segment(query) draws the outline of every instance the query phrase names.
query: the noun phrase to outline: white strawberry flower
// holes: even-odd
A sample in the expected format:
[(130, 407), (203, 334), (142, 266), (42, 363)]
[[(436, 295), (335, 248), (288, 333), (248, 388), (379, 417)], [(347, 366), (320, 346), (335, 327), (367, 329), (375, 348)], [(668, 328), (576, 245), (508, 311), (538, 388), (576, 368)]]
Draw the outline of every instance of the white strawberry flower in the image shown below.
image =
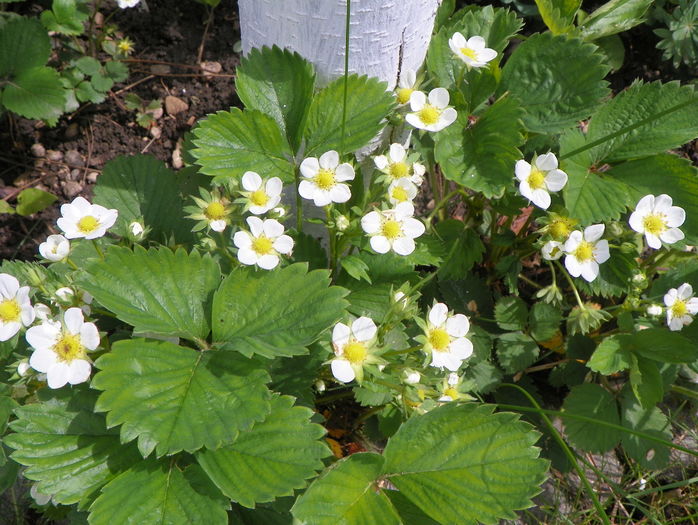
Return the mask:
[(684, 234), (678, 227), (684, 223), (686, 216), (684, 208), (672, 205), (672, 198), (664, 193), (656, 197), (650, 194), (643, 197), (638, 203), (634, 211), (629, 218), (630, 227), (635, 231), (645, 235), (648, 246), (654, 249), (661, 248), (662, 243), (671, 244), (684, 239)]
[(416, 75), (416, 71), (412, 70), (406, 70), (401, 72), (401, 74), (396, 91), (396, 96), (398, 104), (402, 106), (408, 103), (413, 92), (415, 91), (417, 78)]
[(497, 51), (486, 47), (486, 43), (483, 37), (479, 36), (473, 36), (467, 39), (459, 32), (455, 32), (449, 40), (449, 46), (453, 53), (460, 59), (470, 68), (480, 68), (485, 66), (497, 56)]
[(333, 203), (345, 203), (351, 198), (351, 192), (349, 186), (343, 182), (354, 180), (355, 174), (353, 167), (348, 163), (339, 164), (339, 155), (335, 150), (330, 150), (318, 158), (312, 157), (304, 159), (300, 166), (300, 172), (305, 179), (301, 181), (298, 187), (299, 194), (306, 199), (313, 200), (316, 206), (325, 206)]
[(360, 383), (363, 379), (363, 365), (374, 361), (370, 351), (372, 343), (376, 336), (377, 328), (373, 320), (367, 317), (360, 317), (354, 321), (350, 327), (342, 323), (337, 323), (333, 329), (332, 338), (332, 345), (336, 356), (330, 363), (332, 372), (335, 378), (344, 383), (352, 382), (355, 378)]
[(70, 251), (70, 243), (68, 239), (62, 235), (49, 235), (45, 242), (41, 243), (39, 247), (39, 252), (42, 257), (52, 262), (56, 262), (61, 261), (67, 257)]
[(388, 189), (388, 200), (394, 207), (403, 202), (412, 202), (417, 195), (418, 189), (410, 179), (406, 178), (402, 178), (392, 182)]
[(664, 302), (666, 306), (667, 323), (671, 331), (676, 331), (680, 330), (685, 326), (691, 324), (698, 310), (698, 298), (693, 297), (693, 290), (691, 285), (687, 283), (683, 283), (678, 289), (674, 288), (670, 289), (664, 296)]
[(551, 203), (551, 198), (549, 192), (556, 192), (561, 190), (566, 184), (568, 180), (567, 174), (558, 168), (558, 161), (556, 157), (553, 153), (549, 152), (534, 159), (533, 165), (523, 160), (517, 161), (515, 165), (515, 172), (516, 178), (520, 181), (519, 190), (522, 196), (528, 199), (537, 206), (543, 209), (547, 209)]
[(381, 155), (374, 157), (374, 162), (377, 168), (389, 178), (393, 182), (403, 178), (407, 178), (413, 183), (418, 186), (422, 184), (425, 171), (425, 167), (421, 164), (416, 162), (410, 164), (407, 160), (407, 150), (400, 143), (394, 143), (390, 146), (388, 155)]
[(462, 314), (449, 315), (448, 308), (444, 303), (435, 303), (428, 313), (428, 320), (424, 347), (424, 351), (432, 356), (431, 366), (443, 369), (444, 367), (453, 373), (459, 369), (463, 361), (471, 356), (473, 352), (473, 346), (470, 340), (465, 337), (469, 330), (470, 325), (467, 317)]
[(35, 312), (31, 304), (29, 297), (29, 286), (20, 287), (19, 282), (14, 276), (4, 273), (0, 273), (0, 341), (6, 341), (10, 339), (19, 331), (22, 326), (29, 326), (35, 320)]
[(247, 198), (246, 208), (254, 215), (261, 215), (266, 213), (277, 206), (281, 199), (282, 186), (283, 186), (281, 179), (277, 177), (272, 177), (265, 181), (256, 172), (248, 171), (243, 174), (241, 182), (243, 187), (246, 191), (241, 193)]
[(91, 371), (91, 362), (87, 356), (87, 352), (94, 350), (99, 346), (100, 339), (97, 327), (94, 323), (84, 321), (83, 312), (78, 308), (69, 308), (64, 314), (62, 322), (48, 320), (37, 326), (29, 328), (26, 334), (26, 340), (34, 349), (29, 362), (30, 366), (39, 372), (46, 373), (48, 385), (52, 389), (59, 388), (68, 383), (74, 385), (88, 381)]
[(599, 265), (609, 259), (610, 255), (608, 241), (600, 239), (604, 232), (605, 228), (604, 224), (596, 224), (585, 228), (584, 232), (577, 230), (571, 233), (563, 248), (566, 255), (565, 260), (565, 265), (570, 274), (575, 277), (581, 276), (589, 282), (593, 281), (599, 274)]
[(408, 255), (414, 251), (415, 247), (414, 239), (422, 235), (426, 231), (423, 223), (417, 219), (413, 218), (414, 206), (409, 202), (404, 202), (397, 205), (394, 209), (381, 211), (371, 211), (361, 219), (361, 225), (363, 230), (370, 235), (370, 244), (375, 252), (382, 254), (392, 250), (399, 255)]
[(256, 265), (260, 268), (270, 270), (276, 267), (280, 261), (279, 254), (289, 255), (293, 249), (294, 241), (290, 236), (284, 234), (284, 226), (274, 219), (263, 220), (258, 217), (254, 216), (246, 218), (250, 231), (239, 231), (234, 234), (233, 241), (238, 250), (238, 260), (245, 265)]
[(410, 107), (413, 113), (409, 113), (404, 117), (408, 123), (417, 128), (433, 132), (438, 132), (453, 123), (457, 117), (457, 111), (452, 107), (448, 106), (450, 98), (448, 91), (444, 88), (439, 87), (430, 91), (428, 98), (423, 92), (419, 91), (413, 92), (410, 98)]
[(139, 4), (140, 0), (117, 0), (117, 5), (118, 3), (119, 8), (124, 9), (134, 7)]
[(563, 243), (553, 240), (549, 240), (541, 249), (541, 253), (543, 258), (547, 260), (556, 260), (560, 258), (563, 254)]
[(95, 239), (104, 236), (106, 232), (115, 222), (118, 216), (118, 211), (115, 209), (107, 209), (102, 206), (89, 203), (85, 198), (78, 196), (70, 203), (62, 204), (61, 209), (62, 216), (57, 221), (57, 225), (64, 233), (67, 239), (83, 238), (88, 239)]

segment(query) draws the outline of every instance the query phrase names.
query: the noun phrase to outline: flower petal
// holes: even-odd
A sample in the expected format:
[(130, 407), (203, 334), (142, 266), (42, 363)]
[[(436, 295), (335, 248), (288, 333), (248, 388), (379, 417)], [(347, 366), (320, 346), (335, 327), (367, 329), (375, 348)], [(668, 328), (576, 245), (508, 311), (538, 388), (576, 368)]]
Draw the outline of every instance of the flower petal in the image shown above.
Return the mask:
[(440, 109), (445, 108), (449, 104), (450, 96), (447, 89), (439, 87), (430, 91), (428, 98), (430, 104)]
[(88, 361), (81, 359), (74, 359), (69, 365), (68, 383), (72, 385), (83, 383), (89, 380), (91, 372), (91, 365)]
[(339, 156), (338, 152), (334, 150), (331, 150), (324, 153), (320, 156), (319, 161), (320, 168), (334, 171), (337, 167), (339, 163)]
[(46, 373), (57, 361), (57, 355), (51, 350), (44, 349), (40, 350), (35, 350), (31, 355), (29, 363), (33, 369), (39, 372)]
[(351, 334), (351, 330), (349, 326), (345, 324), (340, 322), (335, 325), (333, 329), (332, 336), (332, 344), (336, 347), (336, 351), (337, 355), (342, 355), (344, 346), (348, 343)]
[(348, 201), (351, 197), (351, 192), (349, 188), (346, 184), (337, 184), (330, 189), (330, 197), (332, 202), (339, 203), (343, 203)]
[(683, 208), (676, 206), (671, 206), (665, 213), (666, 219), (666, 223), (668, 227), (673, 228), (680, 226), (684, 223), (686, 216), (685, 210)]
[(415, 243), (413, 239), (408, 237), (399, 237), (393, 241), (392, 247), (395, 253), (399, 255), (404, 256), (411, 254), (415, 249)]
[(257, 253), (252, 249), (248, 247), (244, 247), (239, 249), (237, 256), (240, 262), (245, 265), (253, 265), (257, 263), (258, 257)]
[(373, 250), (380, 254), (384, 254), (391, 250), (391, 244), (385, 236), (377, 235), (370, 238), (370, 244)]
[(683, 240), (685, 237), (684, 233), (680, 229), (676, 228), (671, 228), (663, 232), (659, 236), (664, 243), (671, 244)]
[(82, 345), (88, 350), (94, 350), (98, 347), (100, 343), (100, 339), (99, 335), (98, 330), (95, 324), (90, 322), (86, 322), (81, 326), (80, 333), (80, 340)]
[(446, 320), (446, 331), (449, 335), (453, 337), (458, 338), (465, 336), (469, 331), (470, 325), (468, 318), (462, 314), (456, 314)]
[(241, 180), (243, 188), (247, 191), (255, 191), (259, 189), (262, 185), (262, 179), (260, 175), (252, 171), (248, 171), (243, 174), (243, 176)]
[(409, 217), (404, 219), (402, 223), (402, 230), (404, 234), (408, 237), (412, 239), (416, 238), (422, 235), (425, 231), (425, 227), (423, 223), (419, 220), (414, 218)]
[(335, 180), (339, 182), (343, 182), (355, 179), (355, 173), (354, 169), (351, 164), (347, 163), (342, 163), (336, 168), (335, 173)]
[(358, 318), (352, 323), (351, 330), (357, 341), (364, 342), (369, 341), (374, 338), (377, 332), (377, 328), (373, 320), (368, 317), (363, 316)]
[(352, 367), (349, 361), (345, 359), (340, 358), (336, 358), (331, 361), (331, 368), (333, 376), (339, 381), (344, 383), (348, 383), (354, 380), (356, 376)]
[(401, 144), (397, 143), (390, 144), (389, 153), (390, 159), (392, 163), (396, 163), (401, 162), (405, 159), (406, 155), (406, 150)]
[(566, 173), (558, 169), (554, 169), (547, 174), (545, 178), (545, 183), (549, 191), (556, 192), (561, 190), (566, 184), (568, 180), (568, 177)]
[(314, 178), (320, 170), (320, 167), (318, 159), (314, 157), (310, 157), (303, 160), (300, 166), (300, 171), (303, 176), (307, 178)]
[(429, 311), (428, 316), (429, 321), (433, 327), (439, 327), (444, 324), (447, 320), (448, 311), (448, 307), (443, 303), (435, 303)]
[(266, 270), (270, 270), (274, 268), (279, 264), (280, 260), (278, 256), (273, 254), (265, 254), (258, 258), (257, 265), (261, 268)]
[(456, 357), (461, 360), (467, 359), (472, 355), (473, 351), (473, 346), (472, 342), (468, 338), (463, 337), (452, 340), (449, 346), (450, 352)]
[(245, 220), (247, 222), (251, 232), (254, 237), (258, 237), (263, 234), (264, 229), (263, 224), (264, 224), (262, 219), (258, 217), (249, 217)]
[[(410, 107), (412, 111), (418, 111), (424, 108), (426, 101), (427, 97), (423, 92), (419, 91), (414, 91), (410, 97)], [(421, 119), (419, 122), (421, 123)], [(416, 119), (417, 118), (415, 114)]]
[(315, 192), (317, 191), (317, 187), (312, 181), (304, 180), (299, 183), (298, 192), (302, 198), (311, 200), (314, 199)]
[(530, 175), (532, 166), (524, 160), (518, 160), (515, 165), (515, 174), (516, 178), (520, 181), (527, 181)]
[(382, 217), (380, 213), (376, 211), (372, 211), (362, 217), (361, 222), (362, 229), (367, 233), (371, 234), (376, 233), (381, 229)]
[(286, 235), (281, 235), (274, 241), (273, 246), (274, 250), (280, 253), (285, 255), (291, 253), (294, 245), (294, 241), (290, 236)]
[(592, 243), (600, 239), (604, 233), (605, 229), (605, 224), (595, 224), (587, 227), (584, 231), (584, 240)]
[(537, 168), (543, 171), (549, 171), (557, 169), (558, 165), (558, 161), (556, 157), (553, 152), (548, 152), (548, 153), (538, 156), (535, 162)]
[(263, 231), (265, 235), (269, 238), (275, 238), (280, 236), (284, 234), (284, 227), (281, 223), (274, 219), (268, 219), (263, 221)]

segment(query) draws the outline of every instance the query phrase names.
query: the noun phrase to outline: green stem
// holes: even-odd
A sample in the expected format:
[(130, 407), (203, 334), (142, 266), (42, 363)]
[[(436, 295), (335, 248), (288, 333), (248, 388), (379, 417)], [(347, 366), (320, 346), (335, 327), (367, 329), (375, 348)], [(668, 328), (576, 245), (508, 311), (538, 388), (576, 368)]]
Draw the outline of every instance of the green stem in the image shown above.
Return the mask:
[(586, 308), (571, 277), (563, 266), (557, 261), (555, 262), (559, 267), (569, 284), (572, 289), (578, 304), (581, 309), (583, 310)]
[(415, 351), (419, 350), (423, 347), (421, 346), (414, 346), (409, 348), (401, 350), (392, 350), (382, 354), (382, 356), (389, 357), (390, 357), (403, 354), (411, 353)]
[(698, 392), (687, 388), (676, 385), (672, 385), (670, 389), (673, 392), (698, 401)]
[(434, 208), (429, 214), (426, 219), (426, 223), (430, 223), (433, 218), (438, 212), (442, 208), (449, 203), (450, 199), (458, 194), (462, 194), (467, 197), (467, 194), (461, 189), (457, 189), (450, 192), (445, 196), (436, 204)]
[[(574, 454), (567, 445), (555, 427), (547, 416), (541, 412), (540, 415), (554, 438), (570, 461), (573, 467), (579, 476), (585, 487), (591, 499), (600, 519), (607, 525), (610, 525), (610, 521), (603, 508), (593, 488), (586, 477), (584, 471), (577, 462)], [(526, 390), (515, 384), (503, 383), (502, 386), (510, 387), (518, 390), (525, 395), (534, 407), (541, 410), (541, 408), (532, 396)]]
[(330, 275), (335, 276), (337, 268), (337, 256), (336, 251), (337, 245), (336, 233), (334, 228), (330, 228), (331, 219), (332, 219), (331, 211), (332, 205), (330, 205), (325, 207), (326, 215), (326, 226), (328, 231), (329, 243), (329, 257)]
[(300, 171), (298, 167), (296, 167), (295, 172), (296, 199), (296, 230), (301, 234), (303, 230), (302, 205), (302, 198), (298, 190), (300, 182)]
[(522, 280), (528, 284), (538, 289), (542, 289), (543, 287), (537, 283), (528, 278), (524, 275), (519, 273), (518, 278)]
[(66, 257), (65, 262), (75, 270), (79, 270), (79, 268), (70, 258)]
[(105, 257), (103, 252), (97, 243), (93, 238), (92, 243), (93, 245), (98, 254), (102, 260), (105, 260)]
[(342, 120), (340, 147), (340, 158), (344, 153), (344, 145), (346, 122), (348, 91), (349, 52), (350, 34), (351, 0), (347, 0), (346, 9), (345, 34), (345, 45), (344, 68), (344, 84), (343, 97)]

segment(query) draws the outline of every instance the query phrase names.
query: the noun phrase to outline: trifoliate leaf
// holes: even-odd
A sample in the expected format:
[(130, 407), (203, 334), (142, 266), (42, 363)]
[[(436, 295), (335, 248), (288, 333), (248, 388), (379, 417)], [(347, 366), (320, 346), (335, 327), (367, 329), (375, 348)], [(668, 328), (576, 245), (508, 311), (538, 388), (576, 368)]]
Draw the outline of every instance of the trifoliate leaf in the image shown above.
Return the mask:
[(567, 417), (564, 417), (565, 413), (583, 416), (607, 423), (619, 425), (620, 421), (617, 404), (614, 398), (607, 390), (596, 384), (588, 383), (573, 387), (564, 402), (563, 406), (563, 419), (567, 436), (573, 445), (586, 451), (601, 453), (608, 451), (617, 445), (624, 434), (617, 430), (589, 422)]
[(539, 458), (539, 449), (533, 445), (541, 435), (529, 425), (518, 420), (519, 415), (508, 413), (493, 413), (493, 406), (471, 404), (465, 405), (450, 403), (420, 416), (411, 417), (389, 441), (384, 451), (385, 463), (384, 476), (405, 496), (430, 517), (441, 523), (456, 523), (463, 525), (481, 523), (494, 523), (503, 518), (515, 519), (514, 510), (526, 508), (532, 504), (530, 499), (540, 491), (538, 487), (545, 478), (547, 462)]
[(436, 134), (434, 154), (443, 171), (445, 177), (466, 187), (482, 193), (487, 198), (500, 197), (513, 183), (513, 166), (522, 155), (518, 148), (523, 143), (522, 110), (515, 99), (511, 97), (503, 97), (489, 107), (471, 127), (467, 115), (460, 113), (455, 123)]
[(77, 503), (83, 508), (93, 501), (102, 486), (141, 459), (134, 445), (121, 445), (117, 429), (107, 430), (104, 415), (93, 413), (97, 393), (85, 388), (67, 389), (38, 391), (41, 402), (26, 405), (16, 410), (17, 419), (10, 424), (15, 433), (6, 436), (3, 442), (15, 449), (11, 457), (19, 463), (28, 467), (24, 474), (27, 478), (38, 482), (38, 491), (51, 496), (59, 503), (67, 505)]
[(29, 69), (22, 69), (11, 83), (7, 85), (2, 93), (2, 103), (7, 109), (24, 117), (32, 119), (42, 119), (54, 124), (63, 112), (67, 99), (67, 92), (63, 87), (58, 73), (55, 69), (41, 66)]
[(583, 38), (588, 41), (626, 31), (644, 21), (644, 16), (653, 0), (611, 0), (602, 5), (585, 18), (580, 25), (582, 39)]
[(390, 501), (382, 491), (377, 490), (376, 483), (382, 472), (385, 461), (382, 456), (372, 453), (357, 453), (338, 461), (317, 479), (296, 502), (291, 511), (295, 518), (309, 525), (399, 525), (401, 521)]
[(217, 263), (208, 256), (202, 257), (196, 252), (188, 254), (182, 248), (174, 252), (165, 248), (146, 250), (136, 245), (134, 253), (128, 249), (114, 246), (108, 249), (105, 260), (96, 260), (86, 266), (87, 276), (80, 281), (81, 286), (125, 323), (131, 324), (136, 332), (151, 332), (190, 339), (204, 339), (209, 333), (209, 318), (211, 297), (220, 280), (220, 273)]
[[(647, 409), (643, 408), (629, 389), (623, 391), (621, 406), (621, 417), (623, 426), (652, 435), (658, 438), (668, 441), (672, 440), (671, 425), (668, 419), (658, 408), (654, 407)], [(659, 469), (665, 467), (669, 459), (669, 447), (636, 435), (624, 433), (622, 439), (623, 450), (643, 468), (648, 469)]]
[(196, 454), (197, 461), (212, 480), (226, 496), (246, 507), (254, 507), (255, 503), (271, 501), (278, 497), (293, 494), (293, 490), (303, 488), (307, 479), (314, 476), (317, 470), (324, 468), (321, 459), (329, 454), (329, 449), (320, 439), (325, 433), (324, 427), (309, 421), (313, 413), (309, 408), (294, 406), (294, 398), (277, 396), (271, 400), (271, 411), (264, 421), (257, 423), (250, 429), (241, 433), (235, 442), (215, 450), (204, 449)]
[(644, 409), (650, 409), (663, 399), (664, 393), (663, 380), (656, 362), (649, 359), (633, 355), (629, 375), (630, 383), (633, 393)]
[[(385, 124), (384, 120), (392, 110), (395, 104), (394, 98), (390, 92), (386, 91), (386, 84), (374, 78), (352, 74), (346, 77), (346, 113), (344, 109), (345, 77), (340, 77), (321, 90), (314, 98), (309, 111), (305, 135), (306, 143), (306, 157), (317, 157), (330, 150), (337, 150), (340, 154), (354, 151), (362, 147), (375, 137)], [(343, 125), (344, 114), (346, 118)]]
[(318, 270), (307, 272), (307, 265), (299, 263), (271, 272), (254, 272), (242, 268), (235, 271), (226, 278), (214, 296), (213, 305), (213, 342), (223, 343), (225, 349), (235, 350), (247, 356), (258, 354), (268, 358), (296, 355), (307, 353), (306, 347), (312, 343), (326, 330), (342, 317), (347, 304), (343, 297), (348, 293), (344, 288), (330, 286), (328, 271)]
[(121, 425), (121, 438), (124, 443), (138, 438), (138, 448), (145, 457), (155, 449), (158, 456), (173, 454), (182, 450), (193, 452), (203, 447), (214, 449), (233, 442), (241, 431), (264, 419), (269, 411), (269, 392), (265, 385), (270, 379), (268, 374), (251, 361), (238, 355), (217, 351), (197, 351), (167, 342), (141, 339), (117, 341), (111, 351), (99, 358), (95, 364), (101, 370), (92, 380), (92, 387), (102, 391), (95, 409), (106, 413), (109, 427)]
[(218, 490), (197, 465), (191, 465), (185, 469), (178, 467), (175, 461), (168, 459), (156, 460), (150, 459), (123, 473), (104, 488), (101, 495), (90, 508), (89, 524), (94, 525), (134, 524), (143, 525), (182, 524), (195, 525), (228, 525), (228, 520), (226, 510), (230, 508), (230, 503)]
[(255, 110), (242, 111), (236, 107), (228, 111), (220, 111), (207, 117), (193, 131), (195, 148), (190, 152), (201, 167), (201, 172), (224, 180), (228, 178), (241, 179), (245, 171), (254, 171), (264, 178), (276, 176), (286, 183), (294, 181), (294, 171), (290, 146), (273, 118)]
[(125, 236), (129, 234), (129, 225), (134, 221), (143, 221), (145, 226), (150, 228), (149, 239), (165, 242), (174, 236), (175, 242), (182, 243), (191, 239), (191, 228), (194, 222), (184, 219), (183, 201), (178, 192), (176, 175), (155, 157), (143, 155), (129, 156), (121, 156), (107, 163), (96, 183), (94, 203), (109, 208), (115, 208), (120, 212), (113, 230), (120, 235)]
[(298, 149), (305, 125), (305, 121), (314, 90), (315, 73), (312, 65), (298, 54), (286, 49), (282, 50), (275, 45), (273, 48), (265, 47), (261, 49), (255, 48), (242, 58), (241, 63), (237, 68), (235, 81), (238, 96), (247, 109), (255, 109), (273, 118), (287, 138), (294, 150)]
[(570, 31), (577, 11), (581, 5), (581, 0), (564, 0), (560, 1), (548, 0), (536, 0), (536, 4), (543, 20), (546, 25), (554, 35), (564, 34)]
[(576, 39), (544, 33), (532, 35), (513, 52), (503, 69), (499, 92), (503, 93), (507, 91), (519, 99), (526, 112), (524, 123), (529, 130), (542, 133), (555, 133), (574, 126), (580, 121), (588, 117), (608, 93), (607, 82), (603, 80), (608, 70), (595, 46)]
[(498, 300), (495, 306), (495, 318), (500, 328), (504, 330), (512, 330), (510, 331), (522, 330), (525, 328), (528, 315), (527, 307), (523, 300), (519, 297), (515, 296), (508, 296)]
[(540, 302), (534, 304), (529, 313), (530, 336), (539, 342), (546, 341), (554, 337), (560, 327), (562, 316), (560, 309), (554, 307), (546, 303)]
[(629, 348), (632, 343), (632, 335), (626, 334), (617, 334), (606, 337), (598, 346), (592, 355), (587, 364), (590, 369), (605, 375), (610, 375), (630, 368), (632, 356)]
[(635, 83), (602, 106), (593, 114), (588, 128), (587, 139), (589, 143), (599, 143), (590, 151), (595, 162), (614, 162), (657, 154), (679, 146), (698, 137), (698, 95), (693, 86), (681, 86), (678, 81), (663, 84), (659, 82), (645, 83), (639, 82)]
[(497, 343), (497, 356), (500, 364), (505, 372), (511, 374), (521, 371), (535, 362), (539, 355), (540, 351), (538, 346), (534, 340), (529, 336), (521, 333), (511, 332), (499, 336)]
[(7, 20), (0, 28), (0, 76), (13, 76), (24, 70), (46, 65), (51, 52), (51, 48), (49, 36), (38, 20), (22, 17)]

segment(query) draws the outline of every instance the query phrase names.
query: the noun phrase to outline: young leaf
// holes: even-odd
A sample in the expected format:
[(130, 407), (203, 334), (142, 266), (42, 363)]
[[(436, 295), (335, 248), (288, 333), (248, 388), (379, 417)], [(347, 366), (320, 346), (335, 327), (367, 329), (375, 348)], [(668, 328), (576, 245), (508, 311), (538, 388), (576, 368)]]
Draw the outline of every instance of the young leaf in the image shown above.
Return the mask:
[(436, 134), (434, 154), (442, 169), (445, 177), (466, 187), (482, 193), (486, 198), (499, 197), (513, 184), (513, 165), (523, 156), (517, 147), (523, 143), (523, 128), (521, 122), (523, 112), (516, 100), (511, 97), (503, 97), (489, 107), (472, 127), (466, 114), (460, 113), (455, 123)]
[(85, 388), (39, 391), (40, 403), (29, 404), (16, 409), (17, 419), (10, 424), (15, 433), (4, 437), (4, 443), (15, 449), (11, 458), (28, 468), (24, 472), (25, 477), (39, 482), (38, 491), (51, 496), (57, 502), (66, 505), (78, 503), (82, 509), (91, 503), (102, 486), (141, 459), (134, 445), (121, 445), (117, 430), (107, 430), (104, 415), (93, 413), (97, 393)]
[(109, 427), (121, 425), (121, 438), (124, 443), (138, 438), (138, 447), (144, 458), (155, 449), (158, 457), (166, 454), (170, 455), (183, 450), (193, 452), (203, 447), (213, 449), (232, 443), (241, 431), (264, 419), (270, 408), (269, 401), (270, 394), (265, 385), (270, 379), (267, 373), (250, 360), (227, 353), (211, 351), (201, 352), (162, 341), (134, 339), (117, 341), (111, 351), (99, 358), (95, 364), (101, 370), (92, 380), (92, 387), (102, 391), (95, 409), (106, 413)]
[(22, 17), (8, 19), (0, 28), (0, 76), (13, 76), (24, 70), (46, 65), (51, 52), (51, 48), (49, 36), (38, 20)]
[(326, 432), (320, 425), (309, 422), (313, 412), (307, 408), (295, 406), (293, 398), (286, 396), (277, 396), (271, 399), (271, 411), (264, 421), (257, 423), (250, 429), (244, 432), (231, 444), (215, 450), (203, 449), (196, 454), (197, 460), (207, 474), (226, 496), (246, 507), (254, 507), (255, 503), (272, 501), (278, 497), (293, 494), (293, 490), (303, 488), (307, 479), (314, 476), (317, 470), (324, 468), (321, 458), (329, 455), (329, 449), (320, 439)]
[(347, 77), (346, 121), (343, 127), (345, 80), (344, 76), (336, 79), (318, 93), (313, 100), (309, 111), (305, 135), (306, 141), (306, 157), (319, 156), (330, 150), (336, 150), (341, 154), (351, 152), (362, 147), (372, 139), (384, 126), (384, 120), (391, 111), (395, 104), (393, 95), (387, 91), (385, 83), (373, 78), (352, 74)]
[(182, 248), (174, 252), (166, 248), (146, 250), (137, 245), (134, 252), (126, 248), (113, 246), (108, 250), (105, 260), (96, 260), (86, 267), (87, 274), (79, 283), (100, 303), (116, 314), (119, 319), (132, 325), (136, 332), (151, 332), (190, 339), (204, 339), (210, 331), (209, 322), (210, 302), (212, 294), (219, 283), (220, 273), (217, 263), (208, 256), (202, 257), (196, 252), (188, 254)]
[(341, 266), (344, 271), (353, 278), (357, 280), (363, 279), (370, 284), (372, 284), (371, 279), (367, 272), (369, 268), (365, 262), (356, 255), (343, 256), (341, 260)]
[(648, 409), (653, 407), (662, 400), (664, 394), (663, 381), (659, 371), (657, 363), (651, 360), (633, 355), (629, 374), (630, 382), (633, 392), (643, 408)]
[(339, 287), (331, 287), (327, 271), (319, 270), (307, 272), (307, 264), (294, 264), (273, 272), (255, 273), (246, 269), (239, 269), (230, 274), (222, 283), (213, 300), (213, 341), (223, 343), (225, 349), (235, 350), (247, 356), (258, 354), (268, 358), (296, 355), (307, 353), (306, 347), (316, 340), (323, 332), (341, 318), (347, 303), (343, 298), (348, 291)]
[(24, 117), (32, 119), (42, 119), (54, 124), (63, 112), (67, 98), (67, 92), (63, 87), (58, 73), (55, 69), (41, 66), (28, 69), (23, 69), (11, 83), (7, 85), (2, 93), (2, 104), (8, 109)]
[(570, 31), (577, 11), (581, 5), (581, 0), (536, 0), (536, 4), (543, 20), (546, 25), (554, 35), (564, 34)]
[(195, 137), (193, 142), (196, 147), (191, 151), (204, 174), (226, 179), (232, 177), (239, 180), (246, 171), (254, 171), (264, 178), (277, 176), (287, 183), (294, 181), (294, 169), (291, 162), (292, 154), (289, 144), (276, 123), (271, 117), (255, 110), (244, 111), (232, 107), (230, 111), (221, 111), (210, 115), (197, 126), (193, 132)]
[(230, 508), (230, 503), (218, 490), (197, 465), (191, 465), (184, 469), (179, 468), (174, 460), (156, 460), (150, 459), (125, 472), (104, 487), (101, 495), (90, 508), (89, 525), (108, 525), (132, 523), (143, 525), (176, 524), (207, 525), (228, 525), (228, 520), (226, 510)]
[(313, 92), (315, 80), (315, 73), (312, 65), (298, 54), (287, 49), (281, 50), (278, 46), (252, 49), (242, 60), (237, 69), (235, 82), (238, 96), (247, 109), (255, 109), (273, 118), (286, 136), (294, 151), (298, 149), (304, 129), (305, 122)]
[(298, 498), (292, 509), (293, 517), (309, 525), (356, 525), (361, 524), (400, 525), (401, 521), (390, 501), (384, 493), (376, 490), (376, 483), (382, 472), (385, 461), (382, 455), (371, 453), (356, 453), (339, 461), (330, 467), (321, 477), (314, 481), (302, 496)]
[[(519, 99), (526, 112), (524, 123), (529, 130), (542, 133), (556, 133), (573, 126), (590, 115), (602, 98), (608, 94), (607, 82), (603, 80), (608, 70), (602, 60), (602, 55), (596, 52), (596, 47), (577, 39), (543, 33), (532, 35), (513, 52), (503, 69), (499, 92), (503, 93), (507, 91)], [(572, 55), (575, 59), (569, 60)]]
[(592, 370), (600, 373), (604, 375), (610, 375), (630, 368), (632, 357), (629, 348), (632, 340), (632, 336), (627, 334), (617, 334), (606, 337), (598, 346), (586, 365)]
[(586, 451), (601, 453), (606, 452), (616, 446), (624, 434), (616, 430), (580, 420), (564, 417), (564, 412), (587, 417), (604, 422), (619, 425), (620, 421), (617, 404), (614, 398), (607, 390), (596, 384), (588, 383), (573, 387), (563, 404), (563, 418), (565, 426), (566, 434), (572, 444)]
[(388, 442), (384, 452), (385, 464), (384, 475), (405, 496), (430, 517), (442, 523), (474, 524), (478, 522), (492, 523), (501, 518), (515, 518), (514, 510), (526, 508), (531, 505), (530, 498), (539, 492), (538, 486), (545, 478), (547, 462), (539, 458), (539, 449), (533, 445), (541, 435), (529, 425), (518, 420), (518, 415), (507, 413), (494, 414), (492, 406), (471, 404), (465, 405), (450, 403), (419, 416), (409, 419)]
[[(641, 406), (629, 389), (623, 391), (621, 410), (622, 426), (638, 431), (653, 435), (667, 441), (671, 441), (672, 437), (670, 421), (656, 406), (646, 409)], [(643, 468), (648, 469), (659, 469), (664, 467), (669, 459), (669, 447), (629, 433), (624, 433), (622, 440), (623, 450)]]
[(137, 155), (128, 157), (122, 156), (108, 162), (97, 181), (94, 192), (94, 203), (109, 208), (115, 208), (120, 212), (113, 230), (123, 236), (128, 235), (130, 223), (141, 219), (151, 230), (148, 238), (166, 243), (172, 236), (178, 244), (191, 240), (191, 228), (194, 222), (184, 219), (183, 200), (179, 194), (176, 175), (160, 161), (152, 156)]
[(585, 40), (589, 41), (626, 31), (644, 21), (644, 16), (653, 0), (611, 0), (598, 8), (585, 18), (579, 27), (581, 30), (581, 35)]
[(511, 374), (521, 371), (532, 364), (537, 360), (540, 351), (538, 346), (535, 341), (525, 334), (514, 332), (509, 332), (498, 337), (497, 344), (497, 356), (500, 364), (505, 372)]
[(17, 197), (17, 203), (16, 212), (20, 215), (27, 216), (45, 209), (51, 205), (57, 200), (56, 196), (48, 192), (35, 188), (28, 188), (21, 191)]
[(523, 330), (525, 327), (528, 314), (526, 305), (522, 299), (516, 296), (508, 296), (498, 300), (495, 306), (495, 318), (498, 324), (501, 329), (510, 331)]

